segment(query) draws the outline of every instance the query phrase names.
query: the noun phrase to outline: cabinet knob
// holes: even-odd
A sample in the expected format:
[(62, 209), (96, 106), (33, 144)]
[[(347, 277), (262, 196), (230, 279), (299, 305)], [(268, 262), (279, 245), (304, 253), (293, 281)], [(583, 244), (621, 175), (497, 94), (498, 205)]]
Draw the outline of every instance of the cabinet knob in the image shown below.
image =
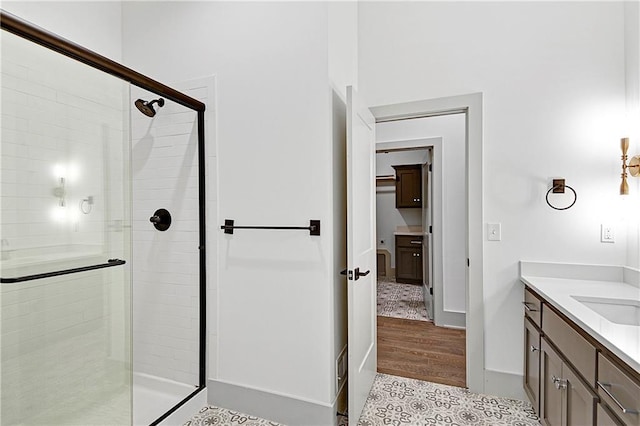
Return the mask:
[(566, 389), (567, 387), (567, 381), (556, 377), (554, 376), (552, 376), (552, 380), (556, 388), (557, 389), (561, 390), (562, 389)]
[(420, 254), (418, 253), (416, 253), (416, 257), (420, 257)]

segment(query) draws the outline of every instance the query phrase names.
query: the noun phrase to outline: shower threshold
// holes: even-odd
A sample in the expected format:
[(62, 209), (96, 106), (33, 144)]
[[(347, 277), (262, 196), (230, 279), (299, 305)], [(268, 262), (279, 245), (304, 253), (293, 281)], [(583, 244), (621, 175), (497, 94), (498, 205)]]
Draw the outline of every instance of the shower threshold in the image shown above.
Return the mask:
[(181, 383), (151, 375), (140, 373), (134, 373), (133, 378), (133, 426), (147, 426), (154, 422), (156, 419), (171, 409), (189, 395), (196, 390), (196, 386)]

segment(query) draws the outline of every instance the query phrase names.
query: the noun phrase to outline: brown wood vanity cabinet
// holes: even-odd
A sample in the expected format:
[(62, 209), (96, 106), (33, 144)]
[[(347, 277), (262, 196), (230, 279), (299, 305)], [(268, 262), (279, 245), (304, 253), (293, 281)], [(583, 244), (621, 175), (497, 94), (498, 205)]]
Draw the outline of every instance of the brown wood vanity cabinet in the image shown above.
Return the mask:
[(542, 303), (542, 329), (540, 363), (540, 410), (539, 415), (543, 424), (550, 426), (594, 426), (597, 397), (592, 386), (595, 381), (596, 355), (596, 348), (586, 340), (545, 303)]
[(398, 283), (423, 284), (423, 251), (422, 247), (423, 241), (423, 236), (396, 235), (395, 239), (396, 265), (396, 280)]
[(605, 414), (613, 421), (617, 421), (619, 425), (630, 426), (636, 426), (640, 425), (640, 376), (637, 372), (629, 371), (624, 371), (630, 368), (618, 363), (602, 353), (598, 354), (598, 369), (597, 392), (600, 398), (602, 404), (606, 405), (609, 410)]
[(548, 426), (590, 426), (597, 425), (640, 426), (640, 374), (622, 361), (572, 321), (561, 314), (528, 286), (525, 290), (524, 311), (525, 352), (524, 359), (524, 389), (542, 423)]
[(551, 426), (594, 426), (596, 396), (592, 389), (585, 383), (578, 372), (574, 370), (565, 357), (556, 351), (545, 335), (542, 339), (541, 348), (541, 368), (540, 417), (543, 424)]
[(525, 288), (525, 300), (523, 303), (525, 308), (524, 331), (524, 389), (532, 404), (537, 413), (539, 411), (540, 379), (540, 358), (541, 340), (540, 321), (541, 301), (531, 292)]
[(396, 174), (396, 208), (422, 208), (422, 165), (418, 164), (414, 165), (401, 165), (393, 166)]

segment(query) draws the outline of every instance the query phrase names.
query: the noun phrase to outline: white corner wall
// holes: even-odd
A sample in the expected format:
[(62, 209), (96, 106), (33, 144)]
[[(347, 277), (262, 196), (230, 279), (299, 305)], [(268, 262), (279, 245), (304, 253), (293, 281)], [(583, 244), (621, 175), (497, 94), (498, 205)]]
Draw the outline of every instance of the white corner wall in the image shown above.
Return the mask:
[[(627, 110), (627, 131), (626, 136), (630, 137), (630, 155), (640, 155), (640, 2), (626, 1), (624, 10), (625, 22), (625, 71)], [(624, 208), (628, 227), (628, 249), (626, 265), (635, 268), (640, 268), (640, 224), (637, 218), (637, 213), (640, 209), (640, 179), (629, 178), (630, 195), (624, 202), (629, 205)]]
[[(218, 256), (207, 260), (210, 271), (218, 270), (216, 300), (210, 300), (208, 314), (215, 317), (216, 337), (210, 338), (210, 402), (219, 401), (237, 391), (245, 397), (233, 398), (234, 408), (258, 415), (276, 411), (273, 420), (291, 424), (304, 423), (304, 414), (278, 404), (292, 402), (300, 407), (305, 404), (327, 412), (335, 420), (335, 348), (341, 343), (333, 338), (339, 325), (334, 317), (336, 279), (338, 258), (334, 256), (334, 222), (340, 219), (334, 208), (332, 164), (334, 160), (332, 108), (332, 94), (329, 76), (328, 8), (326, 3), (143, 2), (123, 4), (124, 64), (162, 81), (181, 81), (200, 75), (216, 75), (216, 138), (218, 142), (219, 199), (210, 201), (206, 208), (218, 211), (219, 222), (232, 218), (239, 225), (308, 225), (310, 219), (321, 220), (322, 236), (310, 236), (308, 232), (238, 230), (232, 235), (223, 234), (216, 222), (207, 225), (218, 232)], [(349, 71), (340, 71), (341, 81), (349, 78)], [(275, 397), (278, 402), (265, 403), (263, 397)], [(166, 52), (173, 52), (180, 61), (170, 59)], [(163, 31), (148, 31), (150, 23)]]
[[(619, 142), (625, 105), (624, 44), (624, 3), (422, 2), (385, 3), (366, 2), (359, 4), (359, 80), (361, 90), (373, 106), (476, 92), (484, 93), (484, 221), (502, 223), (502, 242), (484, 244), (485, 365), (488, 380), (485, 390), (499, 394), (514, 394), (519, 391), (522, 366), (521, 285), (519, 281), (518, 261), (522, 259), (564, 262), (620, 264), (627, 258), (627, 235), (622, 228), (614, 245), (599, 242), (600, 223), (606, 222), (619, 224)], [(548, 208), (543, 199), (553, 177), (563, 177), (578, 193), (579, 201), (571, 210), (560, 212)], [(508, 385), (494, 384), (491, 378), (503, 373), (511, 377)]]

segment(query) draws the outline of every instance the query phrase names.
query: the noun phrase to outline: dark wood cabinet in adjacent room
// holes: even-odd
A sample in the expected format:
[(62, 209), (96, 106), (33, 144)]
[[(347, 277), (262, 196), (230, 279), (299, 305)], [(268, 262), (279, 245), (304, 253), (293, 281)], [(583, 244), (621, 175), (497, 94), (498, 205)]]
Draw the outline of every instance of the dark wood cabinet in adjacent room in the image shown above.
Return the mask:
[(414, 165), (401, 165), (393, 166), (396, 174), (396, 208), (422, 208), (422, 165), (418, 164)]
[(423, 240), (422, 236), (416, 236), (398, 235), (395, 237), (396, 265), (396, 281), (400, 283), (423, 284), (423, 253), (422, 244)]

